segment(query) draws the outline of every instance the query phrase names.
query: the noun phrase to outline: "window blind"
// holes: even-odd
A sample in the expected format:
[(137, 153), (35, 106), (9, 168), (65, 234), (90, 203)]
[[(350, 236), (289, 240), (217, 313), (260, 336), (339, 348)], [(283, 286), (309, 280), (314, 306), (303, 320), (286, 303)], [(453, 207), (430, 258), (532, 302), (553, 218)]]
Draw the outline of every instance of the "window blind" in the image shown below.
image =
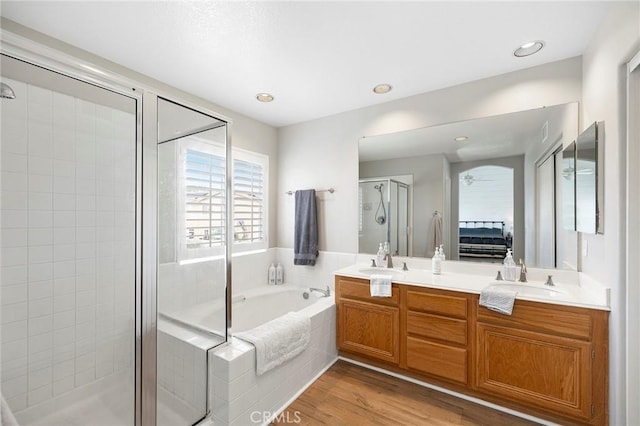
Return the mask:
[(265, 198), (265, 186), (264, 167), (258, 163), (234, 158), (233, 165), (234, 238), (234, 242), (239, 243), (243, 243), (260, 242), (264, 240)]
[[(225, 245), (225, 188), (225, 158), (222, 156), (187, 148), (185, 165), (186, 189), (185, 193), (186, 245), (187, 249), (200, 249), (210, 247), (219, 247)], [(266, 170), (264, 165), (257, 162), (240, 159), (233, 159), (233, 187), (234, 243), (250, 243), (263, 242), (265, 238), (266, 199), (265, 176)]]
[(185, 165), (186, 205), (186, 244), (188, 249), (224, 246), (225, 242), (225, 161), (224, 157), (195, 150), (187, 149)]

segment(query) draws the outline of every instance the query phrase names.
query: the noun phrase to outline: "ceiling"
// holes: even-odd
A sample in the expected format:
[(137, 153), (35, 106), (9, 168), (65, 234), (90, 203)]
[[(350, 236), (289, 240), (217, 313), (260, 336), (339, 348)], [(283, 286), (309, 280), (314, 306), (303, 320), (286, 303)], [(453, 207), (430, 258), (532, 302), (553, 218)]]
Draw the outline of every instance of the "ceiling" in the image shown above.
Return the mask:
[[(541, 64), (581, 55), (604, 16), (610, 3), (597, 1), (411, 2), (317, 2), (145, 1), (140, 2), (82, 1), (3, 1), (2, 16), (218, 104), (274, 126), (278, 127), (385, 102)], [(517, 59), (512, 53), (518, 46), (532, 40), (544, 40), (546, 47), (539, 54)], [(386, 95), (373, 94), (372, 88), (380, 83), (390, 83), (394, 89)], [(276, 99), (270, 103), (260, 103), (254, 97), (259, 92), (270, 92)]]
[[(359, 142), (359, 162), (402, 158), (412, 158), (426, 155), (443, 154), (450, 162), (471, 161), (520, 155), (528, 151), (531, 143), (539, 143), (542, 139), (544, 124), (560, 118), (568, 105), (558, 105), (525, 111), (410, 130), (361, 138)], [(454, 141), (459, 136), (469, 137), (464, 141)]]

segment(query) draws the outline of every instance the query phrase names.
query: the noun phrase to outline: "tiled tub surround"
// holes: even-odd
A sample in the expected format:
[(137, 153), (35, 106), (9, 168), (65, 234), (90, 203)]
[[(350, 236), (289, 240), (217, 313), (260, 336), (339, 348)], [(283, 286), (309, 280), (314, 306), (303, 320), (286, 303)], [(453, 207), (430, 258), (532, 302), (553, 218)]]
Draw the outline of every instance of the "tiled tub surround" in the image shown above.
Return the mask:
[(209, 334), (183, 324), (178, 324), (161, 316), (158, 321), (158, 350), (157, 354), (158, 364), (158, 413), (157, 422), (158, 426), (168, 426), (193, 424), (206, 415), (207, 391), (207, 351), (223, 342), (223, 338)]
[[(103, 389), (106, 394), (118, 382), (116, 395), (126, 401), (133, 401), (133, 377), (135, 244), (135, 115), (113, 108), (13, 80), (3, 78), (16, 92), (16, 99), (2, 103), (2, 239), (2, 316), (1, 325), (2, 347), (2, 392), (21, 424), (46, 422), (47, 415), (61, 406), (59, 401), (98, 398)], [(134, 418), (118, 419), (123, 415), (134, 415), (131, 409), (113, 418), (132, 423)]]
[[(260, 376), (256, 376), (256, 356), (254, 346), (237, 338), (231, 338), (230, 342), (222, 347), (209, 353), (209, 359), (213, 369), (209, 371), (210, 392), (213, 422), (217, 425), (239, 425), (262, 424), (267, 422), (269, 415), (275, 415), (282, 410), (338, 358), (335, 343), (335, 306), (333, 297), (323, 297), (311, 296), (316, 298), (315, 303), (301, 310), (311, 317), (311, 339), (305, 351), (291, 360)], [(238, 322), (243, 323), (250, 327), (249, 319), (239, 317)], [(283, 313), (292, 310), (280, 304)], [(272, 308), (265, 305), (264, 309)]]

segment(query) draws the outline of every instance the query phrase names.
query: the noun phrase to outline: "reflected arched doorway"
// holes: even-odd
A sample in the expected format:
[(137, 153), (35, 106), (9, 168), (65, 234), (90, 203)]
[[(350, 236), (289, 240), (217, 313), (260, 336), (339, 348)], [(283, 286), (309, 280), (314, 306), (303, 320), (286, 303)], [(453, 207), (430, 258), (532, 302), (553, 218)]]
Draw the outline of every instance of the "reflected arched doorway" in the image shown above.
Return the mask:
[(459, 238), (458, 255), (460, 260), (464, 260), (501, 263), (508, 249), (513, 247), (513, 239), (521, 237), (514, 234), (514, 168), (491, 165), (485, 165), (466, 170), (458, 174), (459, 183), (458, 200)]

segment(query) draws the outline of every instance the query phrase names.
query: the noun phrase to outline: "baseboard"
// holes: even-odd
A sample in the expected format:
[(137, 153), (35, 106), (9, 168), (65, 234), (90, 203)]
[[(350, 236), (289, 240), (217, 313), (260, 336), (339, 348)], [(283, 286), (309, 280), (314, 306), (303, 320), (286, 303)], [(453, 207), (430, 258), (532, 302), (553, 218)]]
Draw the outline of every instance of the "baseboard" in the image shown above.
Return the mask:
[(558, 426), (558, 424), (523, 413), (467, 395), (438, 386), (407, 376), (387, 370), (358, 361), (347, 358), (339, 355), (337, 359), (359, 366), (406, 381), (462, 399), (499, 411), (537, 423), (548, 426)]

